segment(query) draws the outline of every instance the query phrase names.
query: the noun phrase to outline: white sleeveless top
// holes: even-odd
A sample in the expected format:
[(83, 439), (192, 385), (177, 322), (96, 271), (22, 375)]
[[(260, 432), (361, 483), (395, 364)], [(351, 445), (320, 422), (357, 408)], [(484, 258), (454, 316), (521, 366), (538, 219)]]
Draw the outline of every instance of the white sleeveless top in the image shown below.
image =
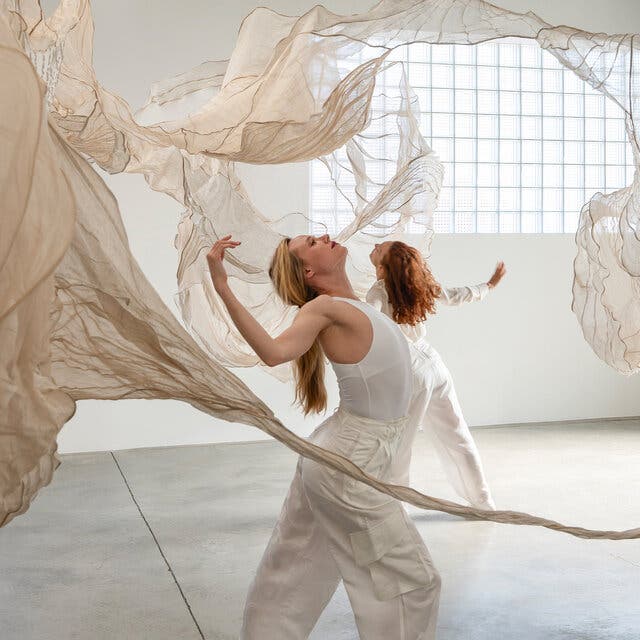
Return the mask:
[(369, 351), (359, 362), (351, 364), (341, 364), (329, 360), (338, 380), (340, 399), (340, 407), (351, 413), (378, 420), (393, 420), (407, 415), (412, 391), (411, 357), (408, 343), (403, 333), (394, 321), (364, 301), (333, 296), (336, 300), (342, 300), (352, 304), (367, 315), (372, 325), (373, 337)]

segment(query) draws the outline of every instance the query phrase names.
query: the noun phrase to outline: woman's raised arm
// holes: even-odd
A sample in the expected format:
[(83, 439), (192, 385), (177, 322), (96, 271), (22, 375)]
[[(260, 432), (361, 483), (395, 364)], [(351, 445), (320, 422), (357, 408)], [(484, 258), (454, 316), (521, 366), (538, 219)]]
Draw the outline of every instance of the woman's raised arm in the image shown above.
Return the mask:
[(323, 310), (326, 306), (322, 301), (328, 296), (320, 296), (302, 307), (291, 326), (274, 339), (266, 331), (236, 297), (229, 286), (223, 263), (225, 249), (231, 249), (240, 244), (228, 235), (216, 242), (206, 256), (214, 287), (224, 303), (236, 327), (261, 360), (268, 366), (273, 366), (296, 359), (310, 348), (320, 332), (332, 322)]
[(504, 262), (500, 261), (490, 279), (485, 283), (473, 286), (457, 287), (442, 287), (441, 295), (438, 301), (439, 303), (451, 306), (457, 306), (465, 303), (483, 299), (491, 288), (495, 288), (507, 272)]

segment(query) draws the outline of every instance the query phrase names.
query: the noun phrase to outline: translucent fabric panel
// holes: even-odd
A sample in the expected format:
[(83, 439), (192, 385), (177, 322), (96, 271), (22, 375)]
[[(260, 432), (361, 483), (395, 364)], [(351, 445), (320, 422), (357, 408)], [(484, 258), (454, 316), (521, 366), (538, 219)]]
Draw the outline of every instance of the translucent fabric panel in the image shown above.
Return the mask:
[[(631, 36), (591, 34), (566, 27), (551, 27), (532, 13), (515, 14), (477, 0), (383, 0), (366, 13), (340, 16), (318, 6), (303, 16), (283, 16), (260, 6), (243, 21), (231, 60), (203, 64), (152, 86), (148, 104), (134, 115), (124, 100), (101, 86), (92, 67), (92, 18), (87, 0), (65, 0), (46, 21), (36, 0), (2, 0), (0, 20), (3, 134), (9, 142), (0, 162), (6, 234), (2, 236), (1, 368), (6, 380), (1, 397), (1, 523), (24, 511), (39, 488), (48, 482), (55, 464), (55, 435), (81, 398), (175, 398), (224, 419), (255, 425), (296, 451), (414, 505), (477, 519), (542, 526), (584, 537), (640, 538), (640, 531), (591, 531), (512, 511), (483, 512), (385, 483), (366, 475), (351, 462), (294, 435), (226, 367), (255, 365), (258, 359), (239, 336), (206, 273), (206, 252), (217, 237), (230, 232), (243, 243), (226, 262), (236, 293), (270, 334), (276, 334), (291, 323), (295, 310), (283, 306), (274, 295), (265, 268), (279, 239), (309, 224), (301, 215), (272, 220), (256, 209), (234, 170), (233, 161), (279, 165), (346, 153), (355, 178), (354, 192), (344, 194), (352, 212), (336, 236), (350, 248), (349, 273), (361, 295), (374, 276), (366, 257), (374, 239), (399, 237), (422, 215), (424, 230), (416, 244), (427, 254), (444, 170), (419, 130), (415, 97), (400, 63), (387, 60), (391, 50), (416, 41), (443, 43), (431, 61), (442, 82), (451, 80), (455, 46), (512, 37), (530, 38), (622, 109), (637, 164), (635, 129), (638, 108), (637, 53)], [(640, 318), (637, 310), (640, 243), (637, 236), (640, 186), (635, 182), (615, 192), (597, 195), (583, 207), (577, 230), (578, 252), (574, 265), (574, 309), (586, 338), (599, 357), (626, 374), (640, 369)], [(184, 327), (163, 304), (132, 258), (116, 202), (88, 161), (112, 173), (143, 173), (150, 187), (165, 193), (185, 206), (176, 233), (178, 296)], [(367, 137), (374, 100), (395, 123), (400, 142), (382, 186), (370, 179), (376, 136)], [(501, 40), (488, 46), (482, 59), (518, 65), (520, 49)], [(520, 231), (520, 212), (505, 208), (499, 219), (500, 230)], [(41, 243), (44, 216), (60, 230)], [(518, 202), (518, 189), (512, 196), (500, 206)]]

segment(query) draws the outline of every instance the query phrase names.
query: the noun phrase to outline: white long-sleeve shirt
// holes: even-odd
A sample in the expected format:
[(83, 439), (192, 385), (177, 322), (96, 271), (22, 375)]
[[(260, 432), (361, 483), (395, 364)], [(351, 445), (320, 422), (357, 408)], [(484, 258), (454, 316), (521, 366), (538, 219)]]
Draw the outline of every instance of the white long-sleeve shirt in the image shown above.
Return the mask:
[[(486, 282), (477, 285), (449, 288), (441, 287), (441, 294), (436, 301), (449, 306), (456, 306), (469, 302), (482, 300), (487, 294), (490, 288)], [(377, 280), (368, 291), (365, 298), (367, 302), (393, 319), (393, 309), (388, 297), (383, 280)], [(415, 325), (402, 324), (398, 325), (409, 340), (414, 343), (420, 342), (423, 347), (429, 346), (426, 340), (426, 322), (420, 322)]]

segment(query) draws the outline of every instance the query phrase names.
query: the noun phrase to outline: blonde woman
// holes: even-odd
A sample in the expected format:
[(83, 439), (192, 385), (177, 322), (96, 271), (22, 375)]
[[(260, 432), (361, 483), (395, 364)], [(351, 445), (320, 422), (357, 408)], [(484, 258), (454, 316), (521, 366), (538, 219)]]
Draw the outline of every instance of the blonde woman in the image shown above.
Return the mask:
[[(478, 450), (464, 418), (454, 387), (451, 375), (438, 353), (427, 341), (424, 322), (429, 315), (436, 313), (436, 304), (458, 305), (475, 300), (482, 300), (490, 289), (498, 284), (507, 270), (501, 261), (489, 281), (480, 285), (457, 288), (442, 288), (435, 279), (419, 251), (401, 241), (388, 241), (375, 245), (369, 259), (376, 268), (377, 281), (367, 293), (366, 301), (397, 322), (403, 332), (416, 349), (412, 351), (414, 379), (414, 391), (410, 408), (410, 425), (404, 434), (408, 440), (412, 440), (417, 429), (422, 426), (429, 433), (447, 475), (456, 492), (473, 506), (482, 509), (496, 509), (484, 474)], [(402, 455), (396, 460), (398, 471), (396, 483), (408, 485), (411, 450), (411, 443), (406, 441), (401, 448)]]
[[(246, 640), (299, 640), (307, 637), (342, 579), (353, 609), (360, 637), (365, 640), (434, 640), (440, 589), (440, 577), (420, 536), (400, 502), (311, 460), (300, 459), (284, 505), (247, 596), (241, 637)], [(346, 248), (324, 236), (300, 235), (280, 242), (271, 261), (270, 275), (279, 296), (287, 303), (301, 308), (290, 328), (275, 338), (269, 335), (235, 297), (228, 284), (223, 262), (224, 252), (238, 245), (228, 236), (215, 243), (207, 256), (214, 285), (241, 334), (267, 366), (293, 360), (296, 377), (296, 396), (306, 413), (326, 410), (326, 392), (323, 379), (325, 355), (335, 370), (340, 392), (340, 407), (311, 434), (312, 442), (342, 454), (372, 475), (386, 481), (393, 471), (407, 427), (412, 388), (410, 346), (396, 323), (356, 296), (345, 272)]]

